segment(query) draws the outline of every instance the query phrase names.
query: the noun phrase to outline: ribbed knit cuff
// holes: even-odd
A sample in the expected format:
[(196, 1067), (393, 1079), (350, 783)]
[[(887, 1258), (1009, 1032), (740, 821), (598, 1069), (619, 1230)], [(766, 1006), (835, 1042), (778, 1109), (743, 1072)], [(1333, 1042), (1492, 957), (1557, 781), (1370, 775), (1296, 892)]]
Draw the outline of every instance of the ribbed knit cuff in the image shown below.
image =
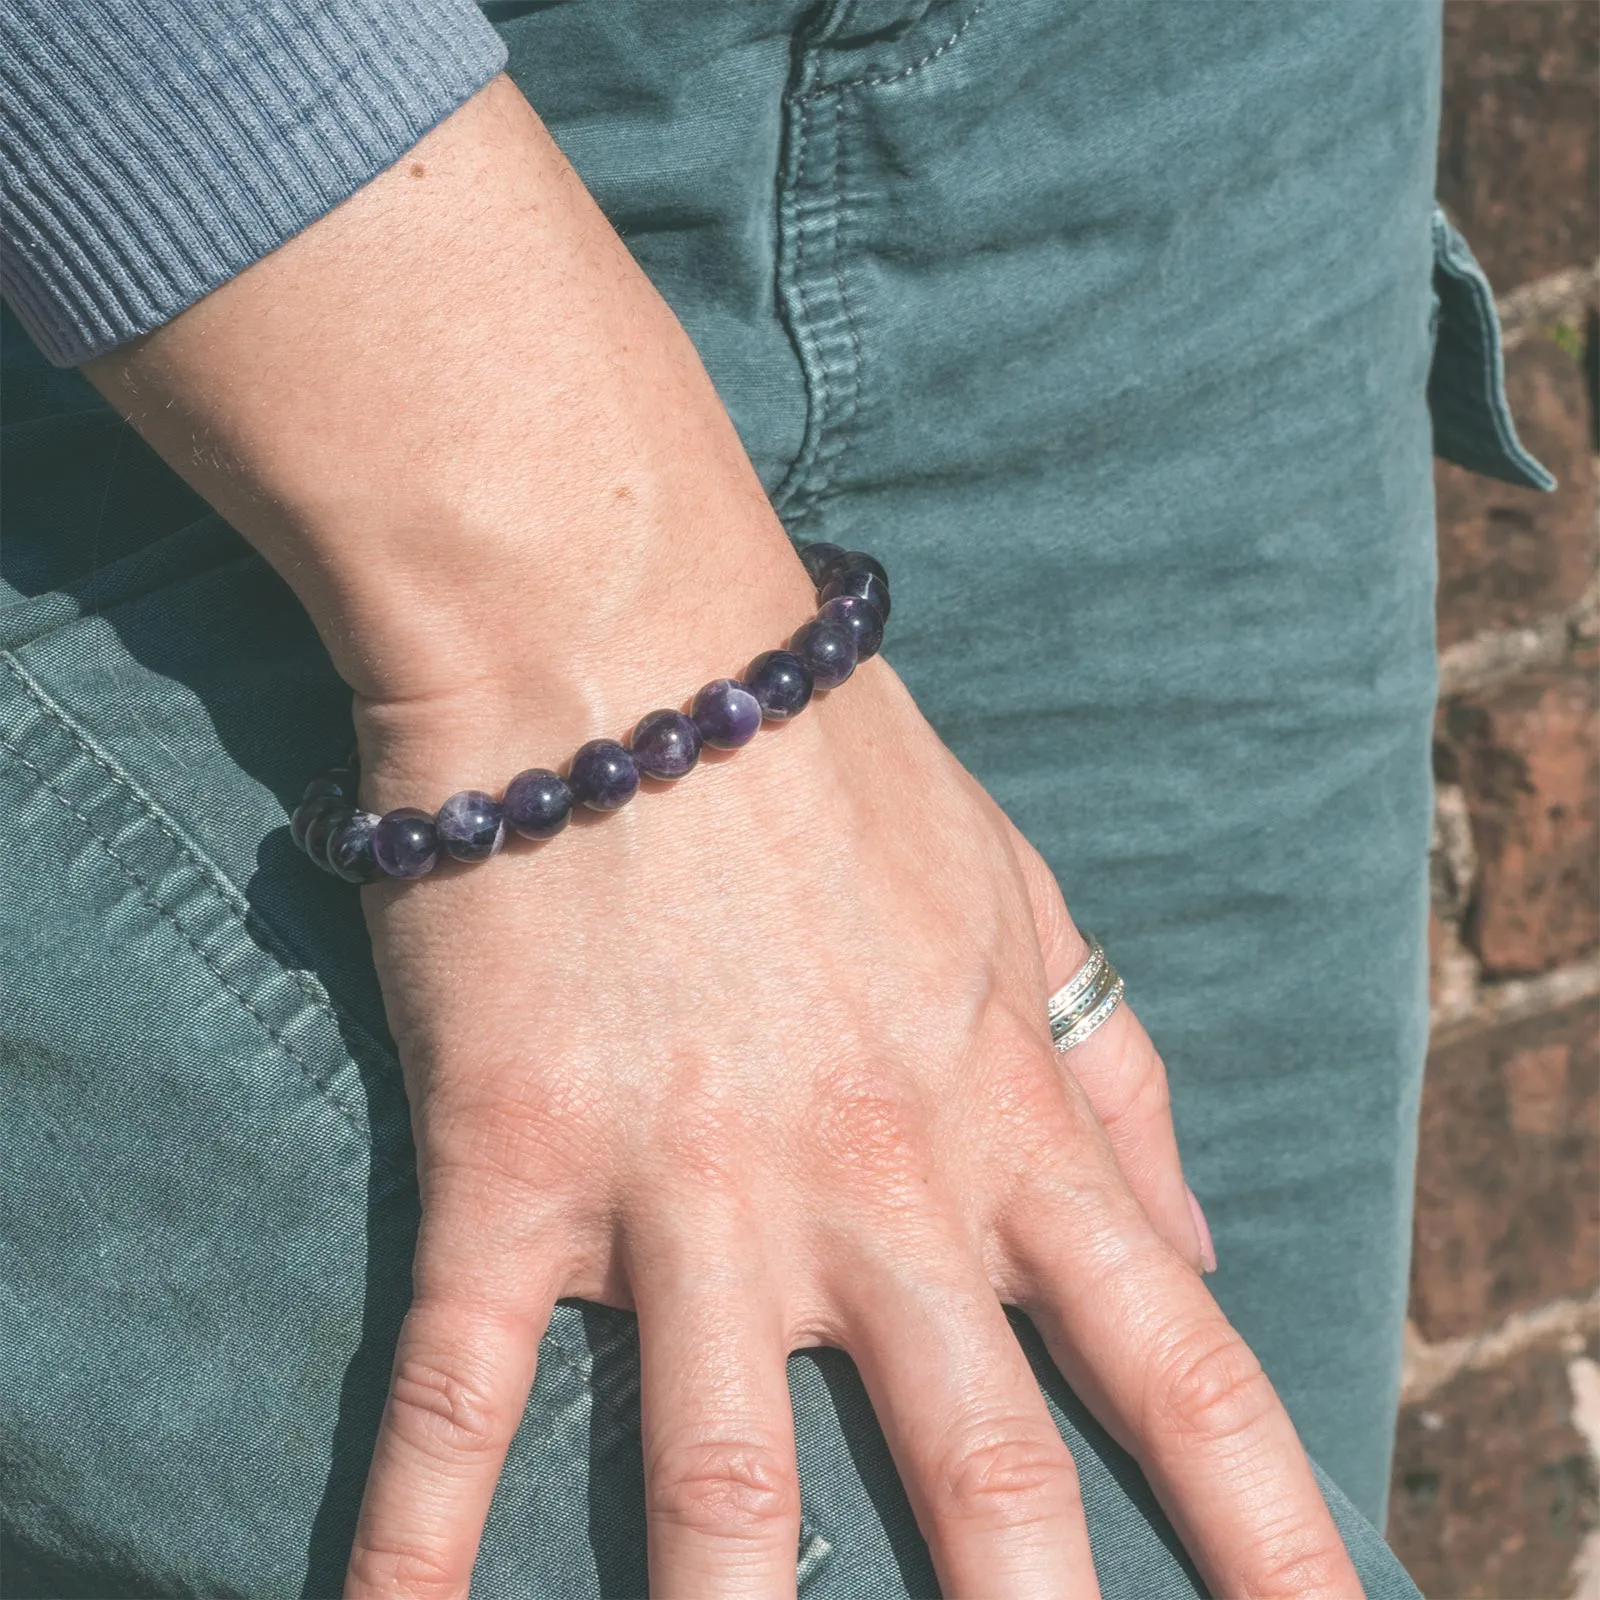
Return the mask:
[(8, 0), (0, 68), (0, 175), (5, 185), (0, 287), (41, 351), (55, 365), (76, 365), (160, 325), (313, 222), (394, 162), (503, 67), (506, 48), (470, 0), (41, 0)]

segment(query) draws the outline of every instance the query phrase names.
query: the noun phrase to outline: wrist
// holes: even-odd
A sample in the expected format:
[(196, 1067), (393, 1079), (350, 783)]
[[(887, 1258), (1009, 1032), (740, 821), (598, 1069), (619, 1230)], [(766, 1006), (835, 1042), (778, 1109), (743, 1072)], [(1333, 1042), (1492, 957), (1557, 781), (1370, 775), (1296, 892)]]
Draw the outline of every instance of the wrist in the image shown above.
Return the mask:
[(596, 737), (624, 740), (635, 724), (652, 710), (683, 707), (701, 686), (716, 677), (738, 677), (757, 654), (781, 646), (816, 610), (813, 588), (776, 520), (765, 512), (763, 526), (705, 534), (680, 546), (667, 537), (617, 541), (618, 556), (557, 562), (521, 550), (493, 564), (494, 583), (404, 584), (410, 602), (377, 619), (375, 608), (345, 633), (343, 670), (355, 689), (354, 718), (373, 805), (434, 800), (465, 786), (495, 789), (517, 771), (535, 765), (558, 767), (581, 744)]

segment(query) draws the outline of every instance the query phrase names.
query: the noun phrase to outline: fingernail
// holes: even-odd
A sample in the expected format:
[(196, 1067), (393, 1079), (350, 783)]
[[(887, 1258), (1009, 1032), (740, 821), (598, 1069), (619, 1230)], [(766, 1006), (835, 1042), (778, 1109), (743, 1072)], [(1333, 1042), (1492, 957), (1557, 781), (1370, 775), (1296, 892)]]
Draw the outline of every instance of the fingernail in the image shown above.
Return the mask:
[(1215, 1272), (1217, 1268), (1217, 1260), (1210, 1230), (1199, 1202), (1192, 1189), (1185, 1186), (1192, 1218), (1200, 1243), (1202, 1272), (1207, 1274)]

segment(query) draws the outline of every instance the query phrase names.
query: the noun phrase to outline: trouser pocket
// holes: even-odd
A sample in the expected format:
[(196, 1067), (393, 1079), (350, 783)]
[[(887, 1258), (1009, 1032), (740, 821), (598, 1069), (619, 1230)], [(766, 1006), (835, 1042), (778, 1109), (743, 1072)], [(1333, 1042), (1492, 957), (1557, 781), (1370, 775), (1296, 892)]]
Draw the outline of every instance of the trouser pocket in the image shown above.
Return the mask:
[(1518, 438), (1505, 393), (1501, 331), (1491, 286), (1465, 239), (1437, 206), (1432, 213), (1434, 320), (1434, 342), (1428, 389), (1435, 454), (1476, 473), (1546, 492), (1557, 486), (1553, 475), (1525, 449)]

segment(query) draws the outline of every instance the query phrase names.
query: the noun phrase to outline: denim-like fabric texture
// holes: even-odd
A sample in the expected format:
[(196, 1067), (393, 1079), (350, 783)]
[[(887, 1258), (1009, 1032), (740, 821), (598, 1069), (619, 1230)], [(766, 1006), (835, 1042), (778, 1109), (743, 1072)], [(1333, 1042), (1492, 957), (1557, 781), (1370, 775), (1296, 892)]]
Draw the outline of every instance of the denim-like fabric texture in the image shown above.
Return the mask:
[[(1280, 1385), (1373, 1597), (1415, 1593), (1378, 1537), (1397, 1385), (1417, 1093), (1426, 1024), (1424, 938), (1433, 567), (1429, 412), (1438, 15), (1387, 0), (1308, 6), (1118, 0), (864, 0), (824, 7), (617, 0), (606, 6), (491, 6), (517, 78), (692, 333), (790, 527), (885, 553), (897, 586), (890, 656), (940, 730), (1049, 857), (1082, 921), (1104, 937), (1170, 1064), (1185, 1159), (1218, 1239), (1217, 1293)], [(284, 824), (303, 780), (348, 741), (347, 696), (286, 588), (71, 376), (51, 369), (6, 327), (5, 540), (0, 550), (0, 1073), (0, 1524), (7, 1595), (335, 1595), (408, 1286), (417, 1207), (406, 1108), (354, 895), (297, 860)], [(639, 1595), (645, 1586), (633, 1320), (577, 1304), (559, 1307), (483, 1545), (474, 1589), (484, 1597)], [(805, 1506), (801, 1587), (820, 1600), (932, 1593), (927, 1557), (849, 1361), (824, 1351), (791, 1361)], [(1199, 1588), (1137, 1470), (1089, 1419), (1018, 1323), (1081, 1470), (1106, 1595), (1161, 1600)], [(1501, 404), (1491, 366), (1459, 364), (1480, 414)], [(1459, 322), (1439, 319), (1440, 363)]]

